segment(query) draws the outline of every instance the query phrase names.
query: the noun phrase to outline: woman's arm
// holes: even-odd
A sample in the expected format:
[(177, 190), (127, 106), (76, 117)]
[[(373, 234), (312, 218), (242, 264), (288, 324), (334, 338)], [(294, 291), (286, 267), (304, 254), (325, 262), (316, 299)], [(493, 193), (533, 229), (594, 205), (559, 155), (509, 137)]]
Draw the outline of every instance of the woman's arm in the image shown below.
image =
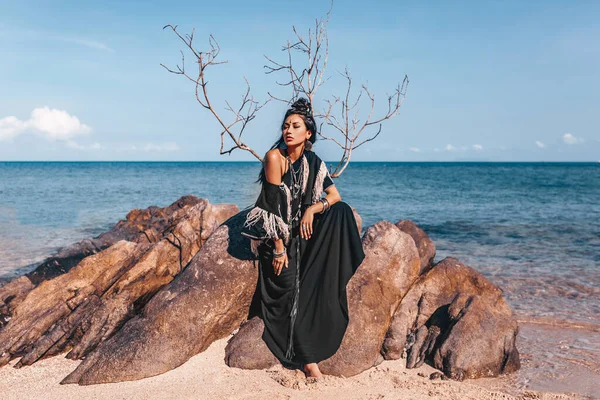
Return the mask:
[[(311, 237), (313, 232), (312, 227), (313, 220), (314, 214), (323, 212), (325, 207), (322, 201), (318, 201), (318, 202), (310, 206), (305, 212), (302, 219), (301, 224), (306, 226), (306, 230), (302, 229), (300, 233), (303, 238), (307, 240)], [(326, 194), (325, 198), (330, 206), (337, 202), (341, 201), (341, 197), (335, 185), (332, 184), (325, 189)]]
[[(333, 184), (325, 189), (326, 194), (325, 198), (330, 206), (342, 200), (341, 196), (336, 188)], [(322, 202), (318, 201), (318, 202), (309, 207), (308, 210), (312, 210), (313, 214), (319, 213), (323, 212), (324, 206)]]
[[(282, 157), (278, 149), (273, 149), (267, 153), (265, 160), (265, 166), (264, 164), (266, 178), (269, 183), (276, 185), (280, 185), (282, 182), (282, 168), (283, 166)], [(283, 267), (287, 267), (288, 263), (287, 254), (281, 257), (274, 257), (273, 264), (275, 274), (279, 275)], [(285, 246), (282, 238), (274, 239), (275, 251), (277, 253), (285, 252)]]

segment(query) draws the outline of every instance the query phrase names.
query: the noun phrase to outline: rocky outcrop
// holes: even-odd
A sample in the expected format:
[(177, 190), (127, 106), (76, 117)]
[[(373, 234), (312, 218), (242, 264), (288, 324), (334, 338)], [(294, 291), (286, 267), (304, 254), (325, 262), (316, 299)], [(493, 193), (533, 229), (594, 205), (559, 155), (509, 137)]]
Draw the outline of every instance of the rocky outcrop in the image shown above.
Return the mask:
[(228, 366), (243, 369), (266, 369), (279, 363), (277, 359), (272, 353), (262, 339), (262, 335), (264, 328), (264, 323), (259, 317), (255, 317), (242, 324), (238, 332), (229, 340), (225, 349), (225, 362)]
[(228, 220), (213, 233), (185, 270), (169, 284), (161, 289), (146, 305), (141, 313), (128, 321), (113, 337), (99, 345), (62, 383), (92, 384), (133, 380), (164, 373), (182, 364), (194, 355), (203, 351), (215, 340), (225, 337), (240, 326), (247, 316), (256, 285), (258, 274), (248, 240), (240, 234), (246, 213), (242, 212)]
[[(46, 263), (33, 280), (27, 275), (0, 287), (0, 313), (4, 313), (6, 325), (0, 328), (0, 367), (15, 357), (22, 357), (16, 367), (28, 365), (41, 358), (68, 351), (68, 358), (85, 359), (62, 383), (93, 384), (141, 379), (171, 370), (207, 348), (211, 343), (240, 328), (227, 345), (225, 359), (228, 365), (241, 368), (267, 368), (278, 363), (262, 340), (263, 322), (257, 318), (247, 319), (256, 288), (258, 269), (248, 240), (240, 234), (248, 210), (239, 213), (233, 205), (212, 205), (206, 200), (187, 196), (165, 209), (133, 210), (112, 236), (105, 234), (103, 244), (72, 246), (72, 252), (63, 252), (54, 270)], [(475, 378), (509, 372), (519, 368), (519, 354), (514, 343), (518, 328), (500, 290), (479, 273), (452, 258), (447, 258), (431, 267), (436, 248), (425, 233), (409, 221), (399, 221), (396, 225), (382, 220), (368, 229), (361, 241), (366, 257), (346, 287), (350, 323), (339, 349), (332, 357), (318, 364), (325, 375), (351, 376), (377, 365), (383, 358), (397, 359), (407, 350), (407, 366), (412, 369), (427, 361), (453, 379)], [(354, 209), (359, 232), (362, 221)], [(118, 240), (120, 234), (129, 240)]]
[(385, 221), (381, 221), (369, 228), (364, 235), (362, 243), (365, 254), (365, 259), (347, 285), (347, 292), (349, 315), (349, 324), (339, 349), (332, 357), (319, 363), (320, 370), (325, 374), (350, 377), (357, 374), (375, 365), (394, 310), (413, 282), (417, 278), (420, 265), (418, 253), (412, 238), (398, 229), (394, 224)]
[[(141, 243), (145, 242), (154, 243), (162, 238), (165, 231), (172, 223), (173, 216), (177, 213), (199, 203), (203, 200), (193, 195), (188, 195), (182, 197), (172, 204), (163, 208), (152, 206), (142, 210), (134, 209), (128, 213), (125, 220), (121, 220), (110, 230), (94, 238), (88, 238), (59, 250), (57, 254), (45, 260), (33, 271), (0, 287), (0, 329), (11, 318), (12, 312), (31, 290), (42, 282), (59, 276), (69, 271), (87, 257), (102, 251), (121, 240)], [(224, 205), (219, 207), (219, 212), (225, 211), (232, 205)]]
[(476, 378), (515, 371), (520, 367), (518, 350), (515, 343), (518, 327), (507, 304), (503, 299), (501, 290), (488, 281), (483, 275), (452, 258), (448, 257), (437, 264), (428, 272), (420, 277), (403, 299), (396, 311), (382, 348), (382, 353), (386, 359), (396, 359), (401, 357), (403, 350), (407, 348), (407, 368), (414, 368), (427, 361), (453, 379)]
[[(155, 242), (148, 240), (148, 233), (137, 237), (137, 242), (121, 240), (101, 252), (85, 258), (69, 271), (52, 279), (46, 280), (29, 292), (21, 303), (14, 309), (12, 318), (0, 333), (0, 366), (5, 364), (13, 358), (22, 356), (16, 367), (32, 364), (42, 357), (53, 355), (71, 348), (68, 358), (83, 358), (102, 341), (112, 336), (128, 319), (137, 314), (149, 299), (163, 286), (170, 282), (187, 264), (198, 251), (209, 236), (220, 224), (227, 207), (220, 206), (215, 209), (207, 200), (195, 198), (198, 200), (182, 202), (183, 206), (172, 211), (161, 238)], [(229, 212), (238, 210), (234, 205)]]
[(433, 265), (436, 252), (436, 248), (434, 243), (422, 229), (410, 220), (400, 220), (395, 225), (402, 231), (410, 235), (413, 239), (418, 250), (420, 259), (420, 275), (428, 271)]

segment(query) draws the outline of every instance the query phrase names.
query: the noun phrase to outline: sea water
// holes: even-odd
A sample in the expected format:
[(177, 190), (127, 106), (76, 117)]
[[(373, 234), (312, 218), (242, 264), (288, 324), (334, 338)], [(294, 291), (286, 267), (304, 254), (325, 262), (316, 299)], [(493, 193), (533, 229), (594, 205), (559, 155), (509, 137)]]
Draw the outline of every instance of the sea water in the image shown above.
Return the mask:
[[(344, 200), (356, 209), (362, 217), (365, 228), (381, 220), (393, 222), (407, 218), (421, 226), (437, 245), (437, 261), (451, 255), (481, 272), (501, 288), (512, 309), (520, 316), (552, 318), (600, 324), (600, 163), (441, 163), (353, 162), (335, 182)], [(242, 208), (253, 205), (261, 187), (255, 182), (261, 165), (254, 162), (0, 162), (0, 279), (7, 280), (29, 271), (59, 248), (108, 230), (132, 209), (154, 205), (165, 207), (187, 193), (206, 198), (212, 203), (233, 203)]]

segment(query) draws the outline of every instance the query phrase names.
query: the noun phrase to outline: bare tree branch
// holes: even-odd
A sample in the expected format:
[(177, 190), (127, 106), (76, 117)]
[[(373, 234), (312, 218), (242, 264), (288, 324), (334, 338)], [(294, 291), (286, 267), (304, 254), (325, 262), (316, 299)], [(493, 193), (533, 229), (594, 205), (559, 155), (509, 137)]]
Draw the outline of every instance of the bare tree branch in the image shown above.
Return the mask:
[[(242, 135), (248, 125), (255, 117), (258, 111), (271, 100), (281, 101), (289, 104), (302, 96), (307, 97), (313, 106), (316, 92), (329, 78), (325, 76), (329, 54), (327, 27), (334, 1), (323, 19), (315, 19), (314, 29), (309, 29), (307, 35), (302, 34), (295, 26), (291, 27), (295, 37), (281, 48), (286, 54), (286, 61), (281, 62), (264, 55), (268, 63), (264, 66), (266, 74), (284, 73), (284, 80), (276, 82), (279, 86), (292, 89), (291, 99), (282, 98), (267, 90), (269, 98), (263, 103), (257, 102), (252, 95), (250, 84), (245, 77), (246, 90), (242, 96), (240, 105), (235, 107), (227, 100), (225, 109), (231, 116), (231, 122), (225, 123), (209, 99), (205, 71), (210, 66), (226, 63), (228, 61), (216, 61), (221, 49), (213, 36), (209, 37), (210, 50), (203, 52), (195, 49), (193, 45), (194, 31), (183, 36), (177, 30), (177, 26), (168, 25), (163, 28), (169, 28), (182, 40), (195, 58), (198, 65), (198, 73), (193, 75), (187, 73), (185, 66), (185, 59), (183, 51), (181, 65), (177, 65), (176, 69), (171, 69), (161, 64), (166, 70), (174, 74), (181, 75), (195, 84), (195, 95), (199, 104), (210, 111), (222, 127), (220, 154), (229, 154), (236, 149), (246, 150), (262, 161), (261, 157), (242, 141)], [(350, 161), (354, 150), (378, 137), (382, 131), (383, 123), (399, 114), (400, 108), (405, 98), (409, 81), (407, 75), (387, 98), (387, 111), (375, 119), (377, 112), (375, 97), (366, 84), (362, 84), (355, 97), (353, 95), (353, 82), (347, 67), (341, 74), (347, 85), (345, 93), (341, 96), (334, 96), (329, 100), (325, 100), (326, 107), (321, 111), (314, 111), (315, 118), (321, 121), (318, 134), (322, 139), (331, 141), (342, 149), (341, 159), (331, 174), (335, 178), (341, 175)], [(342, 137), (338, 139), (324, 134), (323, 126), (329, 127)], [(368, 114), (361, 120), (360, 104), (369, 103)], [(225, 151), (225, 142), (227, 137), (234, 143)], [(365, 138), (360, 135), (367, 135), (368, 131), (371, 135)]]
[[(258, 111), (271, 100), (268, 98), (263, 104), (255, 100), (251, 93), (251, 86), (245, 77), (246, 90), (241, 100), (240, 106), (234, 108), (227, 100), (225, 109), (232, 114), (233, 121), (227, 124), (210, 101), (208, 90), (208, 84), (205, 73), (208, 67), (227, 63), (227, 61), (217, 61), (220, 51), (218, 43), (212, 35), (209, 36), (209, 51), (200, 51), (194, 48), (194, 30), (189, 34), (182, 35), (177, 31), (177, 27), (169, 24), (162, 29), (170, 28), (188, 48), (196, 59), (198, 67), (197, 74), (192, 75), (187, 72), (185, 66), (185, 56), (181, 50), (182, 58), (181, 65), (177, 65), (175, 70), (161, 64), (161, 66), (171, 73), (183, 76), (195, 84), (195, 97), (200, 105), (211, 112), (223, 129), (220, 134), (221, 138), (220, 155), (229, 154), (236, 149), (246, 150), (262, 162), (262, 158), (251, 148), (242, 141), (242, 135), (249, 122), (255, 118)], [(225, 151), (225, 140), (227, 136), (233, 142), (233, 146)], [(237, 128), (237, 134), (233, 130)]]
[[(343, 172), (350, 161), (353, 151), (364, 144), (373, 140), (378, 137), (382, 130), (382, 123), (398, 115), (401, 106), (406, 96), (406, 92), (409, 81), (407, 76), (404, 77), (402, 84), (398, 85), (392, 95), (388, 96), (388, 103), (387, 112), (379, 118), (373, 119), (375, 111), (375, 98), (370, 92), (366, 84), (363, 84), (359, 93), (354, 101), (350, 101), (352, 86), (352, 79), (347, 68), (346, 68), (343, 74), (347, 82), (347, 88), (345, 96), (343, 100), (338, 97), (333, 96), (333, 101), (328, 101), (329, 109), (325, 120), (326, 124), (339, 132), (344, 138), (344, 144), (322, 134), (322, 129), (319, 133), (322, 138), (328, 140), (333, 140), (336, 144), (342, 148), (342, 155), (341, 159), (331, 174), (332, 177), (339, 177)], [(370, 109), (365, 121), (361, 124), (359, 118), (359, 104), (363, 94), (367, 97), (370, 103)], [(366, 129), (376, 125), (378, 126), (377, 130), (369, 137), (359, 142), (360, 135), (364, 133)], [(339, 112), (340, 118), (330, 113), (334, 104), (339, 104), (340, 111)], [(352, 113), (353, 117), (349, 118)]]

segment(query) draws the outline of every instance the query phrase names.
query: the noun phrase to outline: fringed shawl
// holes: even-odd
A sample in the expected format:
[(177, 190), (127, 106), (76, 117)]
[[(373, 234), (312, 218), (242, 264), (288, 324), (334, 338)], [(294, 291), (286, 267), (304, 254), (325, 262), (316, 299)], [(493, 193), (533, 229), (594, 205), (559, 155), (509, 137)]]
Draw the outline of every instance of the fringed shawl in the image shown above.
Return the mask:
[[(252, 251), (257, 255), (257, 247), (263, 240), (270, 239), (275, 240), (281, 238), (286, 246), (290, 243), (292, 213), (291, 206), (291, 192), (289, 187), (283, 182), (279, 185), (272, 184), (265, 179), (263, 183), (261, 192), (254, 206), (247, 215), (242, 234), (252, 239)], [(323, 191), (333, 183), (325, 164), (313, 151), (304, 150), (302, 163), (304, 171), (302, 178), (302, 188), (301, 192), (302, 202), (302, 212), (311, 205), (316, 203), (321, 198)]]

